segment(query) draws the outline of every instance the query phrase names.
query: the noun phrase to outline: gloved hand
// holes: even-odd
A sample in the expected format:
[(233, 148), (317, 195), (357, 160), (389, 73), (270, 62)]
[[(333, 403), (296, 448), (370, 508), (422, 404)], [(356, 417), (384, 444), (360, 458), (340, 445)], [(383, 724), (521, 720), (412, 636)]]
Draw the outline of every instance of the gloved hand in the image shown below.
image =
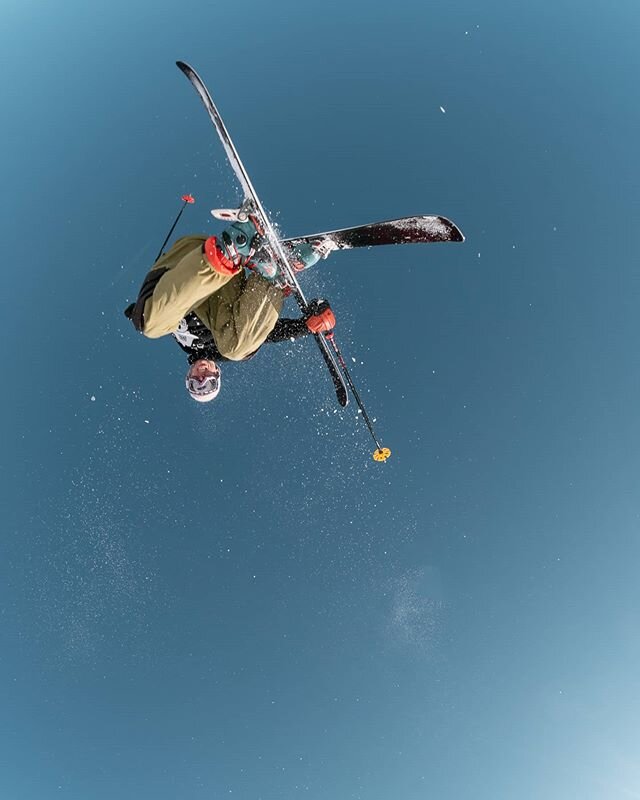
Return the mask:
[(308, 314), (305, 321), (309, 331), (314, 334), (331, 331), (335, 327), (336, 323), (335, 316), (327, 300), (317, 299), (311, 301), (309, 304)]
[(235, 221), (223, 231), (219, 241), (219, 244), (224, 254), (236, 267), (244, 265), (245, 262), (249, 260), (260, 244), (260, 233), (256, 225), (250, 216), (246, 222)]

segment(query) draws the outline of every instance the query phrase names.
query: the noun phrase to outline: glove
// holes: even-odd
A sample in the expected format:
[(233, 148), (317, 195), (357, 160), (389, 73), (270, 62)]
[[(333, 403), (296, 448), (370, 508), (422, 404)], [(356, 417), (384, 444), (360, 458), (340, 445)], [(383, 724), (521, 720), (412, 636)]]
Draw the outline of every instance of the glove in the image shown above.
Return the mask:
[(251, 216), (247, 222), (240, 222), (236, 221), (223, 231), (220, 239), (219, 244), (226, 258), (230, 261), (237, 267), (244, 265), (250, 258), (259, 246), (261, 237), (258, 229)]
[(309, 303), (309, 308), (308, 315), (305, 320), (308, 330), (312, 333), (316, 334), (330, 331), (335, 327), (336, 323), (335, 316), (327, 300), (314, 300)]

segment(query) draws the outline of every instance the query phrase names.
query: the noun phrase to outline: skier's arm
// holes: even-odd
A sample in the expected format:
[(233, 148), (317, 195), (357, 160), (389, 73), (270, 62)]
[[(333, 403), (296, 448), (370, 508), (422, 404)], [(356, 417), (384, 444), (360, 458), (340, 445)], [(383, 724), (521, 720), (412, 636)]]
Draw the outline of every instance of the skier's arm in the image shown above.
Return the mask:
[(299, 338), (314, 333), (331, 330), (336, 324), (335, 317), (328, 302), (324, 300), (312, 300), (309, 304), (309, 313), (298, 319), (283, 318), (279, 319), (270, 335), (266, 338), (266, 342), (273, 343)]
[(310, 331), (306, 324), (306, 318), (303, 317), (298, 319), (282, 318), (278, 320), (274, 328), (265, 341), (268, 343), (275, 343), (298, 338), (309, 335)]

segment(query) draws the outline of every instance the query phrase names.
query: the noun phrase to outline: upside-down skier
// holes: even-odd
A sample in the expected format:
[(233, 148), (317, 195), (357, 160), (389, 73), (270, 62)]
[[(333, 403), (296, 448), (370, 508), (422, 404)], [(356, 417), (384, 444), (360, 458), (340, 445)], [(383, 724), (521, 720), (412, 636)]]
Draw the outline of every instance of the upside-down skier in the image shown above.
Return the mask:
[[(251, 216), (245, 221), (235, 221), (219, 236), (192, 235), (181, 238), (157, 260), (143, 281), (137, 300), (124, 311), (138, 331), (151, 339), (171, 334), (188, 357), (189, 368), (185, 378), (186, 389), (197, 402), (208, 402), (216, 397), (220, 389), (220, 361), (243, 361), (252, 357), (265, 342), (275, 342), (332, 330), (336, 321), (328, 301), (311, 301), (307, 314), (298, 319), (280, 318), (284, 299), (289, 290), (285, 279), (265, 248), (257, 219)], [(295, 271), (305, 270), (330, 254), (332, 248), (324, 242), (300, 242), (288, 251)]]

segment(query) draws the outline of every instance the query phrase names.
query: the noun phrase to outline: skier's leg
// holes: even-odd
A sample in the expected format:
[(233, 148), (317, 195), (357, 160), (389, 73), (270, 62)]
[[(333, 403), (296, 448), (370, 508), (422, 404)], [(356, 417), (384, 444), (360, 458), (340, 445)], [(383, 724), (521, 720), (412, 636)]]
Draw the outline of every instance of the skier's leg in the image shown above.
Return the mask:
[(230, 286), (222, 290), (217, 297), (216, 317), (214, 334), (216, 345), (223, 356), (231, 360), (242, 360), (257, 350), (264, 342), (276, 324), (282, 308), (284, 296), (283, 291), (259, 275), (253, 273), (246, 281), (244, 288), (239, 295)]
[(209, 296), (224, 286), (234, 276), (216, 270), (205, 255), (203, 248), (206, 236), (188, 236), (178, 240), (155, 264), (145, 279), (133, 313), (134, 323), (147, 337), (156, 338), (172, 332), (185, 315)]

